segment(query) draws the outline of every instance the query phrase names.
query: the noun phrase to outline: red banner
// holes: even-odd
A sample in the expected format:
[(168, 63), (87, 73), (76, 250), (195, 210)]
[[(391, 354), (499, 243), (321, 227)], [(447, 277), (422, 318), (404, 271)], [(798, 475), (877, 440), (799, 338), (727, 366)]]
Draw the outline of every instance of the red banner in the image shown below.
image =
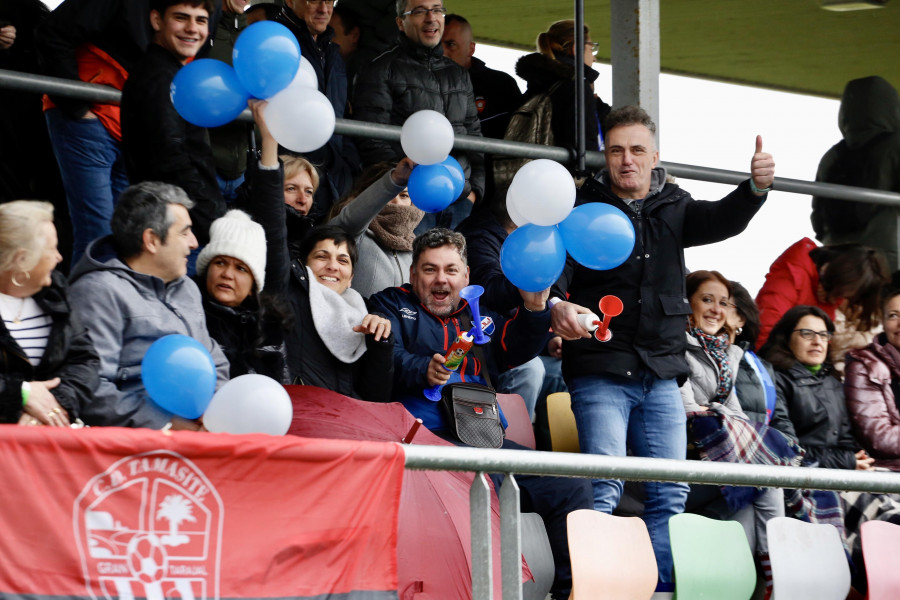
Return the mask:
[(397, 522), (404, 461), (399, 444), (299, 438), (100, 428), (81, 430), (0, 426), (0, 470), (4, 477), (0, 490), (0, 594), (104, 599), (109, 598), (208, 600), (220, 598), (339, 598), (350, 600), (397, 599)]

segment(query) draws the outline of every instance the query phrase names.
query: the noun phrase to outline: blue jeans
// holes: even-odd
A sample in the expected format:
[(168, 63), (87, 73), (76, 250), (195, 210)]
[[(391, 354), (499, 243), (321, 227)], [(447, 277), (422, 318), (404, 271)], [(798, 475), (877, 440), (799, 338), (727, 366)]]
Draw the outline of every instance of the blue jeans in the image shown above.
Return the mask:
[(120, 143), (113, 138), (98, 119), (70, 119), (58, 107), (44, 112), (50, 137), (65, 189), (73, 230), (73, 248), (72, 265), (76, 264), (90, 242), (110, 233), (110, 221), (118, 195), (129, 185), (127, 178)]
[(535, 412), (535, 407), (538, 400), (540, 391), (544, 384), (545, 373), (543, 364), (540, 357), (535, 357), (529, 361), (500, 374), (497, 383), (497, 392), (507, 394), (518, 394), (523, 398), (530, 417), (533, 423)]
[[(676, 380), (662, 380), (645, 371), (639, 379), (629, 379), (613, 375), (584, 376), (572, 379), (569, 386), (582, 452), (601, 455), (624, 456), (629, 448), (634, 456), (657, 458), (686, 459), (686, 417)], [(686, 483), (645, 482), (646, 501), (643, 518), (648, 529), (658, 564), (660, 583), (670, 583), (672, 579), (672, 559), (668, 528), (668, 518), (683, 511), (689, 487)], [(623, 482), (618, 480), (593, 480), (594, 503), (597, 510), (610, 514), (616, 508), (623, 489)]]

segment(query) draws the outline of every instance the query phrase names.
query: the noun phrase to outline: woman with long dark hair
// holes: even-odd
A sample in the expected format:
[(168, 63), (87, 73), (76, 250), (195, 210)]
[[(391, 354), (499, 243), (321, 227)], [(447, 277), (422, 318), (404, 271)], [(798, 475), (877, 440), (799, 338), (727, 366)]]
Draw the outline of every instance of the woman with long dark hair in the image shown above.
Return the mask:
[(787, 249), (772, 265), (756, 298), (760, 313), (760, 333), (755, 346), (760, 347), (766, 342), (775, 323), (792, 307), (803, 305), (819, 307), (833, 323), (838, 310), (845, 316), (848, 326), (857, 331), (868, 331), (878, 324), (881, 310), (879, 295), (882, 287), (888, 283), (888, 270), (884, 257), (876, 250), (857, 244), (847, 244), (821, 247), (807, 237)]
[(874, 461), (862, 450), (852, 434), (841, 381), (835, 377), (829, 354), (829, 343), (834, 333), (834, 324), (824, 310), (815, 306), (797, 306), (787, 311), (772, 329), (767, 342), (760, 350), (760, 355), (773, 364), (776, 371), (776, 388), (784, 400), (800, 444), (806, 452), (803, 464), (828, 468), (868, 470)]

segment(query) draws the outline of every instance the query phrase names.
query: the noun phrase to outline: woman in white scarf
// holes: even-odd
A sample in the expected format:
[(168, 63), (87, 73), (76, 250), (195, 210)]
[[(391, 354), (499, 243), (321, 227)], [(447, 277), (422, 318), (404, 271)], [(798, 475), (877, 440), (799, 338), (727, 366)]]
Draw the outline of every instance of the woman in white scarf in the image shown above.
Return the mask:
[(288, 361), (292, 377), (296, 383), (323, 387), (346, 395), (373, 401), (390, 401), (393, 366), (393, 338), (389, 320), (380, 315), (369, 313), (363, 297), (350, 287), (358, 252), (353, 239), (340, 227), (322, 226), (311, 230), (300, 245), (300, 255), (305, 258), (305, 265), (298, 260), (293, 263), (290, 296), (296, 322), (292, 332), (288, 334)]

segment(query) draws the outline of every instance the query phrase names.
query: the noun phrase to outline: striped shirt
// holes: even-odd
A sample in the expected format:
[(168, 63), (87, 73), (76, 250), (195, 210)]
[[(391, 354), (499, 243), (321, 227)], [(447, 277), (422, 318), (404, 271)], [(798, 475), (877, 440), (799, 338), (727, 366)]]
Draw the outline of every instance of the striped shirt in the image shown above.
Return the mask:
[(52, 324), (52, 318), (44, 312), (34, 299), (30, 297), (23, 299), (0, 293), (0, 315), (6, 328), (24, 352), (33, 366), (39, 365), (47, 346)]

